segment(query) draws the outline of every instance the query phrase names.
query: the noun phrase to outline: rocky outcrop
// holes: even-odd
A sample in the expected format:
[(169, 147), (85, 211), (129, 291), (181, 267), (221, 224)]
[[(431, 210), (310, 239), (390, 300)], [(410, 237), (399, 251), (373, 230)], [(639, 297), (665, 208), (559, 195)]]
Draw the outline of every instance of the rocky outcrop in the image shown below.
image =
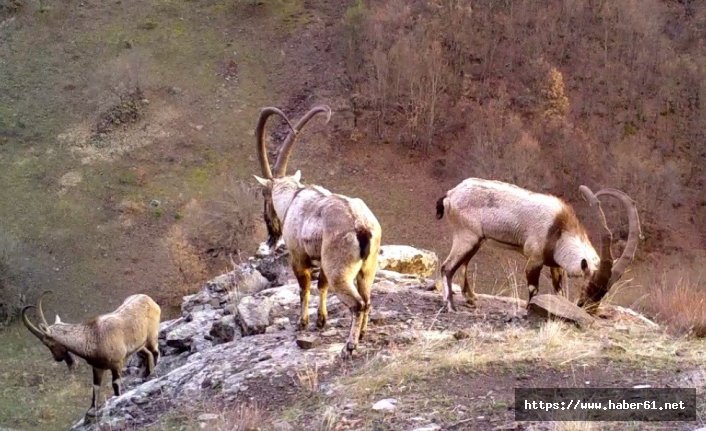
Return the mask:
[[(161, 358), (152, 377), (143, 382), (139, 355), (133, 355), (124, 376), (126, 390), (121, 396), (109, 398), (99, 411), (95, 422), (87, 423), (81, 420), (71, 429), (78, 431), (101, 429), (121, 430), (136, 429), (159, 420), (160, 416), (172, 410), (197, 405), (211, 398), (231, 404), (259, 397), (267, 398), (301, 390), (294, 382), (313, 368), (325, 376), (329, 371), (348, 367), (339, 356), (347, 335), (351, 317), (349, 312), (331, 292), (328, 300), (329, 320), (326, 328), (317, 331), (313, 326), (306, 331), (296, 331), (299, 314), (299, 287), (294, 281), (274, 287), (274, 281), (262, 282), (257, 258), (236, 266), (233, 270), (206, 283), (200, 292), (184, 298), (181, 317), (161, 323), (160, 340)], [(381, 346), (404, 346), (416, 342), (422, 334), (434, 333), (434, 339), (456, 340), (472, 336), (461, 331), (475, 319), (487, 328), (529, 324), (518, 301), (479, 294), (479, 306), (484, 312), (439, 313), (444, 304), (439, 293), (428, 289), (433, 282), (418, 275), (379, 269), (373, 288), (373, 304), (368, 331), (356, 355), (368, 356)], [(309, 307), (310, 321), (315, 322), (318, 297), (314, 283)], [(410, 261), (407, 267), (425, 273), (423, 269)]]
[(430, 277), (438, 270), (439, 260), (437, 255), (433, 252), (404, 245), (383, 245), (380, 250), (380, 254), (378, 257), (378, 268), (405, 274), (412, 274), (424, 277)]

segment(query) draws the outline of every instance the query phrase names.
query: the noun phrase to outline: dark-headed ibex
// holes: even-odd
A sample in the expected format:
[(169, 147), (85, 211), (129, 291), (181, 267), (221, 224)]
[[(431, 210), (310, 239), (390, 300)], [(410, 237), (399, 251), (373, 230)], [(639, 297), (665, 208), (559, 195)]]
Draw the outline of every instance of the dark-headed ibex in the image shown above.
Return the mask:
[[(269, 235), (268, 244), (275, 245), (281, 236), (289, 252), (291, 264), (300, 287), (301, 314), (298, 328), (305, 329), (308, 325), (308, 308), (312, 261), (320, 261), (321, 267), (318, 284), (319, 296), (317, 327), (324, 328), (327, 317), (326, 300), (329, 285), (340, 301), (353, 313), (349, 336), (342, 352), (342, 357), (349, 357), (366, 331), (371, 304), (371, 286), (374, 280), (381, 237), (381, 228), (376, 218), (362, 200), (334, 194), (319, 186), (301, 184), (301, 172), (286, 177), (286, 164), (297, 135), (310, 119), (320, 113), (326, 113), (328, 121), (332, 112), (328, 106), (317, 106), (304, 115), (294, 127), (278, 108), (262, 108), (255, 133), (258, 156), (264, 178), (255, 177), (263, 187), (264, 205), (264, 215)], [(291, 130), (283, 144), (272, 173), (267, 156), (263, 137), (266, 120), (274, 114), (284, 118)]]
[[(448, 310), (454, 310), (452, 283), (453, 276), (460, 267), (464, 268), (464, 281), (462, 292), (468, 303), (473, 304), (476, 299), (466, 277), (466, 266), (484, 241), (520, 252), (528, 259), (525, 270), (530, 300), (538, 292), (538, 283), (542, 267), (550, 266), (553, 286), (557, 292), (562, 292), (562, 281), (564, 270), (569, 276), (590, 279), (599, 267), (600, 259), (572, 207), (558, 197), (533, 192), (508, 183), (469, 177), (437, 201), (437, 219), (446, 215), (453, 230), (453, 242), (451, 252), (442, 265), (441, 272), (445, 277), (444, 296)], [(640, 225), (630, 222), (630, 238), (636, 243)], [(597, 193), (615, 196), (627, 196), (618, 191), (608, 189)], [(630, 215), (631, 211), (625, 199), (621, 198)]]
[[(147, 359), (147, 367), (145, 377), (151, 374), (159, 357), (158, 336), (160, 321), (160, 308), (149, 296), (142, 294), (129, 296), (118, 309), (111, 313), (98, 316), (84, 323), (76, 324), (63, 323), (57, 314), (55, 324), (49, 325), (46, 320), (42, 308), (42, 299), (48, 292), (44, 292), (39, 298), (37, 307), (32, 305), (24, 307), (22, 311), (22, 318), (26, 327), (49, 348), (56, 361), (64, 361), (72, 369), (74, 364), (73, 354), (83, 358), (93, 369), (93, 394), (91, 406), (86, 415), (90, 417), (95, 415), (103, 376), (106, 369), (112, 372), (112, 385), (115, 396), (120, 395), (121, 372), (128, 357), (132, 354), (139, 351), (144, 353)], [(26, 312), (32, 308), (37, 308), (41, 322), (36, 327), (29, 319)]]

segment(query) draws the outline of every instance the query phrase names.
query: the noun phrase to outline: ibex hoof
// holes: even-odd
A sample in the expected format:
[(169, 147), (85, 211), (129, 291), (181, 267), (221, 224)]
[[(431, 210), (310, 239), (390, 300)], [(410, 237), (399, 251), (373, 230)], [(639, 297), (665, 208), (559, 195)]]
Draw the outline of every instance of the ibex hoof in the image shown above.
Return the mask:
[(307, 330), (309, 322), (308, 321), (300, 320), (297, 328), (299, 331), (303, 331)]
[(356, 349), (356, 345), (350, 342), (347, 342), (341, 352), (341, 358), (345, 360), (353, 359), (352, 358), (353, 349), (354, 350)]
[(446, 307), (446, 311), (449, 313), (456, 313), (457, 311), (457, 310), (453, 302), (447, 302)]
[(317, 321), (316, 325), (318, 329), (322, 329), (326, 326), (326, 322), (327, 320), (328, 319), (319, 317), (317, 320)]
[(94, 408), (90, 408), (85, 414), (85, 422), (91, 422), (95, 421), (96, 417), (96, 409)]

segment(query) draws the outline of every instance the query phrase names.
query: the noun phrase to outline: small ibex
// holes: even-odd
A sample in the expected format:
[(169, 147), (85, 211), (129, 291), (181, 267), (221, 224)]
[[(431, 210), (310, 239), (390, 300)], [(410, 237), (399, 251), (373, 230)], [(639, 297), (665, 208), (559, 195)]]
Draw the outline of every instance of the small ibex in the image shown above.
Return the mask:
[[(95, 416), (103, 376), (106, 370), (110, 370), (112, 374), (112, 386), (115, 396), (120, 395), (121, 372), (128, 357), (138, 351), (144, 353), (147, 359), (147, 367), (143, 376), (148, 377), (152, 372), (159, 357), (158, 338), (161, 311), (159, 306), (149, 296), (142, 294), (130, 295), (117, 310), (111, 313), (100, 315), (84, 323), (72, 324), (62, 322), (57, 314), (55, 324), (49, 325), (46, 320), (42, 308), (42, 299), (50, 291), (46, 291), (40, 296), (37, 306), (31, 305), (24, 307), (22, 311), (22, 318), (25, 325), (42, 343), (48, 347), (57, 362), (64, 361), (71, 370), (74, 366), (73, 354), (83, 358), (93, 369), (93, 393), (91, 406), (86, 414), (88, 418)], [(32, 308), (37, 308), (41, 323), (36, 326), (28, 319), (27, 311)]]
[[(467, 280), (467, 266), (483, 242), (487, 241), (498, 246), (518, 251), (528, 259), (525, 270), (529, 292), (529, 301), (537, 293), (540, 274), (543, 266), (550, 266), (553, 286), (558, 293), (562, 293), (562, 281), (564, 272), (573, 277), (582, 277), (586, 280), (590, 280), (599, 267), (600, 259), (588, 237), (586, 231), (570, 205), (557, 197), (533, 192), (508, 183), (469, 177), (437, 201), (437, 218), (441, 219), (446, 214), (453, 231), (453, 242), (451, 252), (442, 265), (441, 272), (446, 279), (444, 293), (447, 309), (454, 310), (452, 283), (453, 276), (460, 267), (464, 268), (462, 293), (469, 304), (475, 304), (475, 295)], [(629, 197), (622, 192), (612, 189), (601, 190), (597, 195), (611, 195), (622, 200), (630, 216), (630, 235), (621, 262), (632, 259), (640, 229), (636, 211)], [(617, 266), (624, 272), (627, 266), (622, 264)]]
[[(300, 287), (301, 316), (299, 322), (299, 329), (306, 329), (308, 325), (308, 305), (313, 261), (320, 261), (321, 270), (318, 278), (319, 302), (317, 328), (324, 328), (327, 318), (326, 300), (329, 284), (340, 301), (348, 307), (353, 315), (349, 336), (341, 354), (345, 358), (349, 358), (366, 331), (371, 305), (371, 287), (375, 275), (381, 238), (381, 228), (376, 218), (362, 200), (332, 193), (320, 186), (302, 184), (300, 171), (286, 177), (286, 165), (296, 136), (311, 118), (320, 113), (326, 113), (328, 121), (332, 112), (328, 106), (317, 106), (307, 112), (294, 127), (279, 109), (271, 107), (262, 108), (256, 130), (256, 145), (263, 178), (255, 177), (263, 187), (264, 205), (264, 217), (269, 234), (268, 243), (272, 247), (282, 237), (290, 255), (290, 262)], [(274, 167), (274, 176), (270, 168), (263, 137), (266, 121), (272, 115), (277, 115), (284, 119), (291, 130), (284, 142)]]

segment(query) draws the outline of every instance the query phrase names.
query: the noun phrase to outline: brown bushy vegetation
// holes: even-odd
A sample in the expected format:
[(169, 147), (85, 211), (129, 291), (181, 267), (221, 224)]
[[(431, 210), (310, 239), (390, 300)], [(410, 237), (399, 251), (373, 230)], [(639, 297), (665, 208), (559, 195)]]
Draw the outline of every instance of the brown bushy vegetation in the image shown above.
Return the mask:
[(237, 255), (244, 250), (251, 250), (255, 243), (253, 238), (261, 227), (261, 197), (257, 189), (242, 181), (231, 179), (225, 183), (229, 184), (217, 196), (199, 203), (187, 206), (184, 216), (184, 222), (189, 240), (201, 252), (213, 258), (224, 258), (231, 255)]
[(706, 3), (652, 0), (619, 2), (552, 0), (540, 7), (533, 1), (396, 0), (357, 2), (346, 13), (345, 51), (348, 81), (357, 126), (369, 123), (366, 132), (443, 158), (447, 179), (481, 176), (514, 182), (533, 189), (574, 197), (579, 183), (623, 188), (638, 202), (648, 240), (642, 250), (676, 251), (703, 248), (706, 243), (701, 227), (706, 221), (706, 202), (702, 195), (705, 183), (706, 91), (705, 66)]
[(165, 302), (175, 306), (180, 305), (181, 297), (196, 292), (204, 281), (214, 274), (226, 272), (231, 269), (233, 259), (238, 260), (243, 257), (240, 253), (251, 250), (256, 246), (254, 238), (261, 237), (258, 233), (258, 229), (262, 229), (260, 221), (260, 198), (257, 190), (240, 181), (231, 179), (220, 193), (209, 199), (203, 201), (191, 200), (176, 217), (178, 222), (171, 226), (165, 240), (171, 262), (178, 269), (161, 293)]
[(679, 334), (690, 334), (700, 338), (706, 337), (706, 292), (698, 284), (687, 279), (681, 279), (674, 282), (662, 281), (651, 296), (647, 304), (647, 311), (654, 316), (660, 322), (665, 324)]

